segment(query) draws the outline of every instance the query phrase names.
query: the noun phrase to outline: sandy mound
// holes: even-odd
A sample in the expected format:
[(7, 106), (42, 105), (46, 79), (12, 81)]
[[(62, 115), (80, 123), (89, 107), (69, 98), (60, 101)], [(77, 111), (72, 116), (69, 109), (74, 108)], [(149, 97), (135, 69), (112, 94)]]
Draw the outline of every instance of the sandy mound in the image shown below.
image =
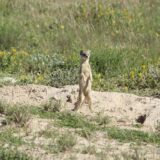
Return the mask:
[[(98, 114), (109, 115), (107, 116), (111, 117), (115, 125), (118, 125), (124, 127), (131, 127), (135, 124), (136, 120), (144, 122), (144, 126), (142, 129), (148, 130), (150, 131), (154, 131), (156, 127), (160, 122), (160, 99), (153, 98), (149, 97), (140, 97), (132, 94), (128, 94), (111, 92), (100, 92), (92, 91), (93, 101), (93, 111), (95, 112), (91, 113), (86, 105), (85, 105), (78, 111), (85, 115), (92, 116)], [(33, 105), (38, 105), (48, 100), (49, 98), (54, 97), (55, 99), (59, 99), (65, 104), (63, 110), (70, 110), (74, 107), (74, 103), (76, 99), (78, 91), (78, 86), (66, 86), (60, 89), (52, 87), (39, 85), (28, 85), (24, 86), (7, 86), (0, 88), (0, 99), (6, 101), (10, 103), (17, 103)], [(67, 96), (71, 96), (72, 102), (67, 102)]]

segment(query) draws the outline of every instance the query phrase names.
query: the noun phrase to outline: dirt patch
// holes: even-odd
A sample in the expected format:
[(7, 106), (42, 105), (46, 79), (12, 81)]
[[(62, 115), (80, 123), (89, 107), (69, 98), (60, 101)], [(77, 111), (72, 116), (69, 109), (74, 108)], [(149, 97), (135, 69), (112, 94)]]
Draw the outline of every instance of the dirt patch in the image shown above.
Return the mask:
[[(138, 117), (146, 115), (145, 120), (142, 125), (144, 125), (142, 129), (151, 131), (155, 131), (156, 127), (160, 121), (160, 99), (153, 98), (149, 97), (141, 97), (131, 94), (120, 93), (110, 92), (102, 92), (92, 91), (93, 103), (93, 111), (95, 112), (91, 113), (87, 105), (82, 106), (78, 112), (84, 115), (90, 116), (94, 116), (98, 114), (109, 115), (107, 116), (111, 117), (115, 125), (129, 127), (133, 126), (136, 122)], [(5, 86), (0, 89), (0, 99), (6, 101), (10, 103), (16, 103), (34, 105), (39, 105), (46, 102), (51, 98), (58, 99), (56, 100), (61, 100), (64, 105), (63, 106), (62, 110), (69, 110), (73, 109), (77, 96), (78, 92), (78, 85), (70, 86), (66, 86), (62, 88), (56, 88), (47, 86), (39, 85), (32, 85), (20, 86), (16, 86)], [(68, 100), (68, 96), (69, 98), (71, 100)]]
[[(139, 144), (132, 142), (127, 142), (123, 143), (114, 139), (110, 139), (107, 132), (98, 131), (94, 132), (88, 137), (86, 138), (78, 134), (79, 129), (70, 128), (64, 127), (59, 127), (54, 124), (54, 119), (46, 119), (34, 116), (33, 116), (27, 124), (26, 128), (22, 129), (21, 128), (22, 132), (18, 133), (18, 136), (22, 138), (26, 143), (18, 148), (19, 150), (24, 152), (36, 158), (49, 160), (54, 159), (85, 159), (83, 160), (90, 159), (114, 159), (125, 159), (125, 157), (129, 157), (131, 159), (145, 159), (143, 158), (158, 160), (160, 157), (160, 150), (159, 146), (154, 145), (145, 143)], [(92, 91), (93, 103), (93, 112), (90, 111), (87, 105), (82, 106), (78, 112), (92, 120), (96, 118), (99, 115), (103, 117), (108, 116), (111, 118), (111, 126), (116, 126), (127, 129), (143, 130), (151, 132), (155, 131), (156, 127), (160, 121), (160, 99), (153, 98), (149, 97), (140, 97), (132, 94), (128, 94), (111, 92), (102, 92)], [(56, 88), (47, 86), (39, 85), (30, 85), (20, 86), (16, 86), (5, 86), (0, 89), (0, 99), (9, 102), (7, 103), (22, 104), (27, 104), (32, 107), (36, 107), (49, 101), (49, 99), (57, 100), (61, 101), (62, 105), (61, 111), (67, 111), (72, 112), (72, 110), (76, 101), (78, 93), (78, 85), (70, 86), (66, 86), (62, 88)], [(76, 143), (71, 150), (67, 150), (63, 152), (55, 153), (51, 151), (55, 151), (54, 150), (56, 138), (60, 135), (65, 133), (70, 135), (71, 133), (76, 139)], [(134, 126), (137, 122), (142, 126), (139, 128)], [(0, 123), (5, 118), (0, 114)], [(45, 134), (50, 137), (44, 137)]]

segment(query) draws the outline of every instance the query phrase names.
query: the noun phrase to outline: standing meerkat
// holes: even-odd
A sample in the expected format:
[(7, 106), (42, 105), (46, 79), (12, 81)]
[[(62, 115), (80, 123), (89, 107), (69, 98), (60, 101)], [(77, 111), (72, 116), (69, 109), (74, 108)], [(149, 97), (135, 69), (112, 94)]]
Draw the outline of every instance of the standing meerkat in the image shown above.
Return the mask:
[(89, 108), (91, 112), (92, 110), (92, 106), (91, 108), (92, 104), (91, 93), (92, 79), (92, 75), (91, 68), (89, 62), (90, 55), (90, 51), (82, 51), (84, 50), (80, 51), (80, 58), (81, 60), (80, 65), (79, 82), (79, 92), (77, 102), (76, 101), (75, 106), (73, 110), (73, 111), (77, 111), (82, 105), (84, 102), (88, 102)]

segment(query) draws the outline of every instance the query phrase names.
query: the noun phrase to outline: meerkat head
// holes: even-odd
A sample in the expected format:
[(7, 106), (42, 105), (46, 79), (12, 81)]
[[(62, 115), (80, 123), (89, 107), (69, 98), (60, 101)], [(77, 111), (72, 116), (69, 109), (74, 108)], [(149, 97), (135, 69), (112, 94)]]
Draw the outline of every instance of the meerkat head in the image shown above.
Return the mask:
[(80, 56), (83, 61), (88, 60), (90, 56), (90, 50), (85, 51), (81, 50), (80, 52)]

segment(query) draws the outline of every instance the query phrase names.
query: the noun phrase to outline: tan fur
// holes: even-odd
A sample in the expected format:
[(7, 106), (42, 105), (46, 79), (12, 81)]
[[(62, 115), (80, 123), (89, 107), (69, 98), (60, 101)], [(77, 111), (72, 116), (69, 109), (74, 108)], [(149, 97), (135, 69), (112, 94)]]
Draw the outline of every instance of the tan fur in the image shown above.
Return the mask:
[(92, 112), (92, 107), (91, 109), (92, 104), (91, 93), (92, 79), (92, 75), (91, 68), (89, 63), (90, 51), (81, 51), (80, 53), (81, 61), (80, 65), (79, 82), (79, 92), (77, 102), (75, 104), (75, 108), (72, 110), (76, 111), (82, 106), (84, 102), (87, 102), (89, 106), (89, 108)]

